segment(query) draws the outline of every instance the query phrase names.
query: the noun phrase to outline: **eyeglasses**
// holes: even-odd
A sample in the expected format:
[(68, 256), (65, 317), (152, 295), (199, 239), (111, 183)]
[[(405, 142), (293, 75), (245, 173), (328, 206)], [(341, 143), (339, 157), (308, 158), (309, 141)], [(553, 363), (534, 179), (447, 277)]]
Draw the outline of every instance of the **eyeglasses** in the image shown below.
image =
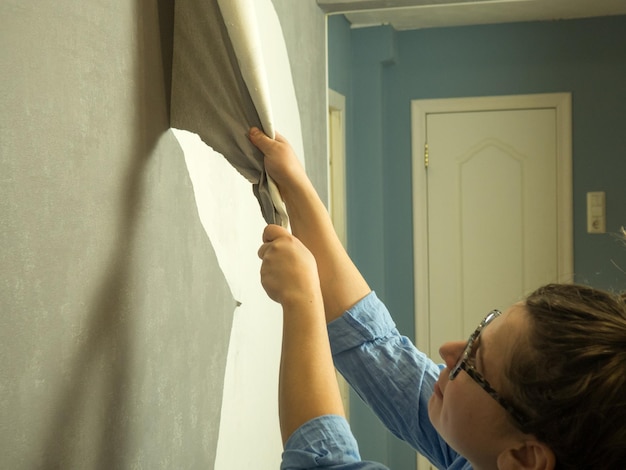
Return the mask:
[(451, 381), (455, 379), (460, 371), (463, 370), (482, 388), (493, 398), (521, 425), (523, 425), (528, 422), (528, 417), (500, 395), (476, 369), (473, 364), (475, 359), (477, 340), (479, 340), (480, 334), (484, 328), (502, 313), (502, 312), (494, 308), (483, 320), (469, 338), (464, 350), (455, 366), (450, 370), (449, 379)]

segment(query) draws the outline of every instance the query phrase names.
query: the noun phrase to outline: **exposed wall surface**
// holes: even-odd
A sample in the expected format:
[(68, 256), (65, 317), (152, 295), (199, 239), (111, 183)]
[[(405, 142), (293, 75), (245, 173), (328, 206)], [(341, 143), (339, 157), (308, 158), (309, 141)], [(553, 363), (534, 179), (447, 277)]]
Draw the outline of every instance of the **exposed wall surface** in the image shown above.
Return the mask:
[[(0, 467), (15, 469), (50, 468), (214, 468), (219, 435), (226, 363), (233, 321), (240, 309), (201, 221), (186, 157), (169, 127), (168, 113), (174, 3), (156, 0), (102, 2), (61, 0), (34, 6), (15, 0), (7, 0), (0, 7), (0, 331)], [(291, 57), (299, 100), (309, 104), (325, 98), (324, 43), (307, 43), (301, 57)], [(325, 192), (325, 113), (321, 107), (300, 103), (306, 154), (317, 174), (313, 178)], [(313, 9), (313, 0), (277, 7), (287, 42), (296, 29), (291, 24)], [(257, 421), (254, 416), (237, 409), (234, 418), (259, 436), (278, 435), (278, 419)], [(236, 230), (257, 230), (260, 215), (251, 188), (226, 201), (239, 206), (240, 198), (251, 198), (255, 213)], [(297, 26), (313, 38), (324, 36), (323, 15), (316, 10), (315, 21)], [(267, 370), (277, 370), (276, 344), (268, 345), (269, 352), (251, 344), (257, 357), (268, 353)], [(259, 389), (276, 390), (276, 374), (257, 371)], [(255, 469), (274, 469), (281, 455), (258, 456)], [(252, 408), (275, 408), (276, 396), (263, 396)], [(250, 278), (258, 275), (258, 259), (241, 267)], [(268, 327), (274, 335), (279, 324), (272, 319)], [(252, 388), (243, 399), (259, 397)], [(238, 363), (243, 375), (251, 364)]]
[(328, 175), (327, 104), (326, 16), (314, 0), (297, 1), (289, 0), (272, 0), (280, 21), (291, 64), (291, 68), (300, 114), (307, 173), (312, 181), (323, 201), (328, 204)]
[[(387, 26), (349, 30), (349, 24), (341, 17), (329, 18), (329, 84), (348, 97), (347, 179), (349, 233), (360, 235), (348, 240), (350, 254), (388, 305), (401, 331), (411, 338), (414, 333), (413, 260), (411, 189), (411, 158), (410, 101), (416, 99), (564, 92), (571, 92), (573, 104), (573, 182), (575, 279), (601, 288), (626, 289), (626, 248), (616, 235), (626, 223), (626, 187), (624, 183), (626, 136), (622, 131), (626, 126), (626, 86), (626, 16), (593, 19), (430, 29), (396, 32)], [(352, 408), (351, 418), (364, 458), (381, 458), (395, 469), (415, 468), (413, 459), (398, 463), (399, 452), (384, 440), (368, 438), (369, 414)], [(586, 191), (607, 191), (607, 235), (586, 234)]]

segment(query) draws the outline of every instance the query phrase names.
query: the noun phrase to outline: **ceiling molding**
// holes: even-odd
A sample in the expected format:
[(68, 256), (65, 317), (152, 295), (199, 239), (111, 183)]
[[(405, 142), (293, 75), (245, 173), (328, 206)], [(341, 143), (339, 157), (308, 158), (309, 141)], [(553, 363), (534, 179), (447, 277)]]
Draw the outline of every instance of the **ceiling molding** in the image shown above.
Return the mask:
[(319, 6), (328, 14), (343, 13), (354, 28), (388, 25), (397, 30), (406, 30), (439, 27), (533, 21), (543, 21), (621, 15), (626, 14), (626, 1), (620, 0), (453, 0), (317, 0)]

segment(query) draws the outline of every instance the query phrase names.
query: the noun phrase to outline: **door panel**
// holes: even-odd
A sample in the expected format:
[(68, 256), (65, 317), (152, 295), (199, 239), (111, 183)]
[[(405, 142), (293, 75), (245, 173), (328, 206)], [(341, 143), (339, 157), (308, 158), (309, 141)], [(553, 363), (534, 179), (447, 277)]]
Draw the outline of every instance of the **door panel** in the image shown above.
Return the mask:
[(429, 166), (427, 170), (428, 200), (428, 218), (431, 344), (436, 348), (444, 341), (467, 336), (487, 312), (495, 307), (504, 308), (522, 297), (529, 289), (557, 279), (556, 180), (556, 147), (554, 109), (538, 109), (429, 114), (426, 119), (426, 131), (429, 148)]
[[(415, 317), (417, 346), (439, 362), (438, 348), (444, 342), (467, 337), (487, 312), (494, 308), (505, 308), (538, 286), (553, 281), (566, 282), (572, 280), (571, 121), (571, 98), (569, 93), (412, 101), (413, 200), (415, 275)], [(425, 470), (431, 467), (424, 458), (418, 457), (418, 469)]]

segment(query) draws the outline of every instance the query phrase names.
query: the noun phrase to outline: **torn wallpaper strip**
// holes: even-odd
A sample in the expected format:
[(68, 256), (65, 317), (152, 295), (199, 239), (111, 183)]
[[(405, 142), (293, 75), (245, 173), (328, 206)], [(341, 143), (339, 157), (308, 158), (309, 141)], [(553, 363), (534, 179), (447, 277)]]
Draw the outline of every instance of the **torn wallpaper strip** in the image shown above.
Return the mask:
[(253, 186), (253, 191), (259, 202), (265, 222), (288, 226), (288, 220), (283, 201), (275, 184), (265, 172), (262, 153), (248, 141), (247, 133), (250, 126), (258, 126), (273, 138), (274, 132), (267, 79), (260, 49), (261, 43), (257, 29), (253, 2), (249, 0), (177, 0), (175, 8), (174, 45), (172, 76), (170, 126), (196, 133), (205, 143), (224, 156)]

